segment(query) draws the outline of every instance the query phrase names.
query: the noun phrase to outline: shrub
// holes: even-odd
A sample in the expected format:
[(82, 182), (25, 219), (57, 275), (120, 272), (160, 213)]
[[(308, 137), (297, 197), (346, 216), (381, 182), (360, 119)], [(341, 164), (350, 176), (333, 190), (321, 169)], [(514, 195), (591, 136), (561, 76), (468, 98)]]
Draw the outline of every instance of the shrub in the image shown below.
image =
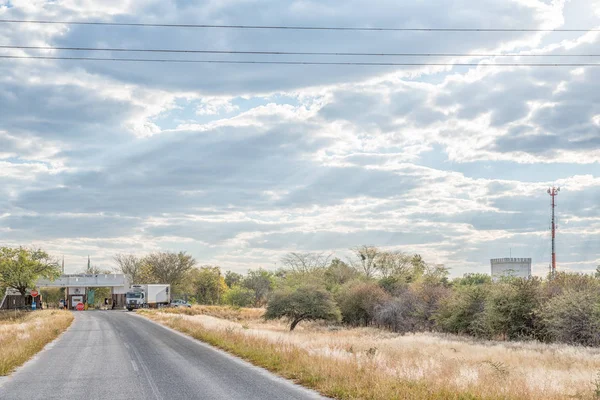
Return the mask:
[(286, 318), (290, 323), (290, 331), (294, 330), (297, 324), (302, 321), (320, 320), (339, 321), (340, 317), (340, 313), (333, 300), (330, 293), (323, 289), (313, 286), (304, 286), (293, 290), (289, 289), (275, 292), (268, 303), (266, 312), (264, 316), (265, 319), (273, 319)]
[(336, 299), (342, 315), (342, 321), (346, 324), (367, 326), (373, 322), (376, 308), (390, 299), (390, 296), (379, 286), (375, 283), (371, 282), (367, 282), (353, 281), (343, 286), (338, 294)]
[(497, 284), (492, 285), (485, 307), (485, 324), (489, 335), (493, 337), (499, 336), (506, 339), (538, 338), (543, 336), (543, 330), (542, 321), (539, 314), (540, 307), (544, 298), (540, 279), (536, 278), (525, 279), (521, 278), (508, 278)]
[(374, 321), (379, 326), (400, 333), (414, 332), (422, 329), (422, 320), (420, 316), (422, 313), (423, 304), (417, 295), (412, 290), (407, 290), (395, 298), (391, 299), (376, 307)]
[(597, 290), (591, 289), (577, 291), (568, 290), (550, 299), (545, 305), (542, 314), (547, 331), (551, 339), (565, 343), (589, 346), (600, 346), (600, 295)]
[(484, 319), (484, 313), (487, 296), (490, 289), (489, 285), (473, 284), (474, 285), (460, 286), (455, 289), (452, 295), (442, 301), (439, 309), (434, 317), (438, 329), (445, 332), (460, 334), (468, 334), (476, 336), (480, 336), (485, 332)]
[(223, 298), (224, 303), (232, 306), (239, 307), (250, 307), (254, 302), (254, 293), (252, 290), (238, 286), (234, 286), (227, 292), (226, 292)]

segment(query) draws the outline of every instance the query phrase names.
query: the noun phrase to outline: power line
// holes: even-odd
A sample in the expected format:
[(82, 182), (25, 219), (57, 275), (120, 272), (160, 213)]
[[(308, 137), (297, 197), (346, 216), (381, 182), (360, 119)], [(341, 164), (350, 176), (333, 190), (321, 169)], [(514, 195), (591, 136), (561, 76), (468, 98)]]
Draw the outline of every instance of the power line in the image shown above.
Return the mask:
[(180, 28), (210, 28), (233, 29), (266, 29), (289, 30), (317, 30), (340, 31), (379, 31), (408, 32), (600, 32), (600, 29), (530, 29), (508, 28), (404, 28), (382, 27), (338, 27), (316, 26), (296, 26), (274, 25), (226, 25), (204, 24), (176, 24), (142, 23), (114, 22), (74, 21), (27, 20), (1, 19), (0, 23), (54, 24), (79, 25), (114, 26), (147, 27)]
[(299, 52), (277, 51), (248, 51), (226, 50), (205, 50), (183, 49), (165, 49), (115, 48), (81, 47), (64, 47), (42, 46), (1, 45), (0, 45), (0, 49), (48, 50), (87, 51), (135, 52), (164, 53), (183, 53), (206, 54), (234, 54), (257, 55), (303, 55), (326, 56), (387, 56), (420, 57), (600, 57), (600, 54), (524, 54), (512, 53), (502, 54), (498, 53), (492, 54), (477, 53), (473, 54), (465, 53), (372, 53), (350, 52)]
[(82, 57), (38, 56), (24, 56), (0, 55), (0, 59), (31, 59), (56, 60), (106, 61), (123, 62), (143, 62), (166, 63), (232, 64), (266, 64), (289, 65), (339, 65), (374, 66), (461, 66), (476, 67), (480, 66), (485, 67), (600, 67), (600, 63), (495, 63), (491, 64), (471, 63), (409, 63), (387, 62), (324, 62), (302, 61), (265, 61), (243, 60), (201, 60), (179, 59), (153, 59), (131, 58), (116, 58)]

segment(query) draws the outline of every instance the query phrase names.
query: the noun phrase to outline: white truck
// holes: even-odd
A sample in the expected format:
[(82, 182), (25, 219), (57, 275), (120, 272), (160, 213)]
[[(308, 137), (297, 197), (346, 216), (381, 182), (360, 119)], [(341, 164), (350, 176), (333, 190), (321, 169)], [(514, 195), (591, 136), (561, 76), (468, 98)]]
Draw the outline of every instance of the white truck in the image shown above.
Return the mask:
[(132, 311), (133, 309), (144, 308), (157, 308), (161, 306), (167, 306), (170, 302), (170, 284), (146, 284), (144, 285), (132, 285), (126, 295), (126, 307), (128, 311)]

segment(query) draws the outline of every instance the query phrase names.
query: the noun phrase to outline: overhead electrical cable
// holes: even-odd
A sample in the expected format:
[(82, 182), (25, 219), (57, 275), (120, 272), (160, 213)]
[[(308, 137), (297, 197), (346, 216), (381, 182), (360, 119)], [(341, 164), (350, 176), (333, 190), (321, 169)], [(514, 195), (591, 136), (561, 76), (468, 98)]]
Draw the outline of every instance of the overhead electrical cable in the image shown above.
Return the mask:
[(127, 62), (179, 63), (218, 64), (266, 64), (289, 65), (334, 65), (379, 66), (443, 66), (494, 67), (600, 67), (600, 63), (492, 63), (488, 64), (484, 63), (446, 63), (442, 62), (422, 63), (386, 62), (329, 62), (307, 61), (271, 61), (249, 60), (202, 60), (180, 59), (153, 59), (131, 58), (112, 58), (88, 57), (38, 56), (0, 55), (0, 59), (25, 59), (48, 60), (69, 60), (92, 61)]
[(186, 49), (151, 49), (129, 48), (91, 47), (67, 47), (43, 46), (4, 45), (0, 45), (0, 49), (46, 50), (79, 51), (131, 52), (166, 53), (211, 54), (231, 54), (254, 55), (300, 55), (323, 56), (364, 56), (383, 57), (387, 56), (400, 57), (572, 57), (600, 57), (600, 54), (527, 54), (509, 53), (505, 54), (499, 53), (417, 53), (385, 53), (337, 52), (301, 52), (279, 51), (250, 51), (228, 50), (208, 50)]
[(600, 32), (600, 29), (595, 28), (583, 29), (550, 29), (528, 28), (425, 28), (367, 27), (347, 27), (313, 26), (263, 25), (209, 24), (178, 24), (156, 23), (114, 22), (86, 21), (68, 21), (34, 20), (0, 19), (0, 23), (39, 24), (89, 25), (104, 26), (154, 27), (171, 28), (199, 28), (232, 29), (265, 29), (288, 30), (318, 30), (341, 31), (378, 31), (383, 32), (387, 31), (394, 32)]

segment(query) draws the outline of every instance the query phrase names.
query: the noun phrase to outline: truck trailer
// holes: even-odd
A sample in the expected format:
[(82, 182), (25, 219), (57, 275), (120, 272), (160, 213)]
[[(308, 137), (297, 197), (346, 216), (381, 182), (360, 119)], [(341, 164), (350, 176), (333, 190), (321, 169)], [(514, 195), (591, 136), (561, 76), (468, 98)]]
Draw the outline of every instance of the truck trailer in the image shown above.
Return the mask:
[(126, 306), (127, 310), (132, 311), (133, 309), (144, 308), (156, 308), (170, 304), (170, 284), (147, 284), (145, 285), (132, 285), (126, 295)]

